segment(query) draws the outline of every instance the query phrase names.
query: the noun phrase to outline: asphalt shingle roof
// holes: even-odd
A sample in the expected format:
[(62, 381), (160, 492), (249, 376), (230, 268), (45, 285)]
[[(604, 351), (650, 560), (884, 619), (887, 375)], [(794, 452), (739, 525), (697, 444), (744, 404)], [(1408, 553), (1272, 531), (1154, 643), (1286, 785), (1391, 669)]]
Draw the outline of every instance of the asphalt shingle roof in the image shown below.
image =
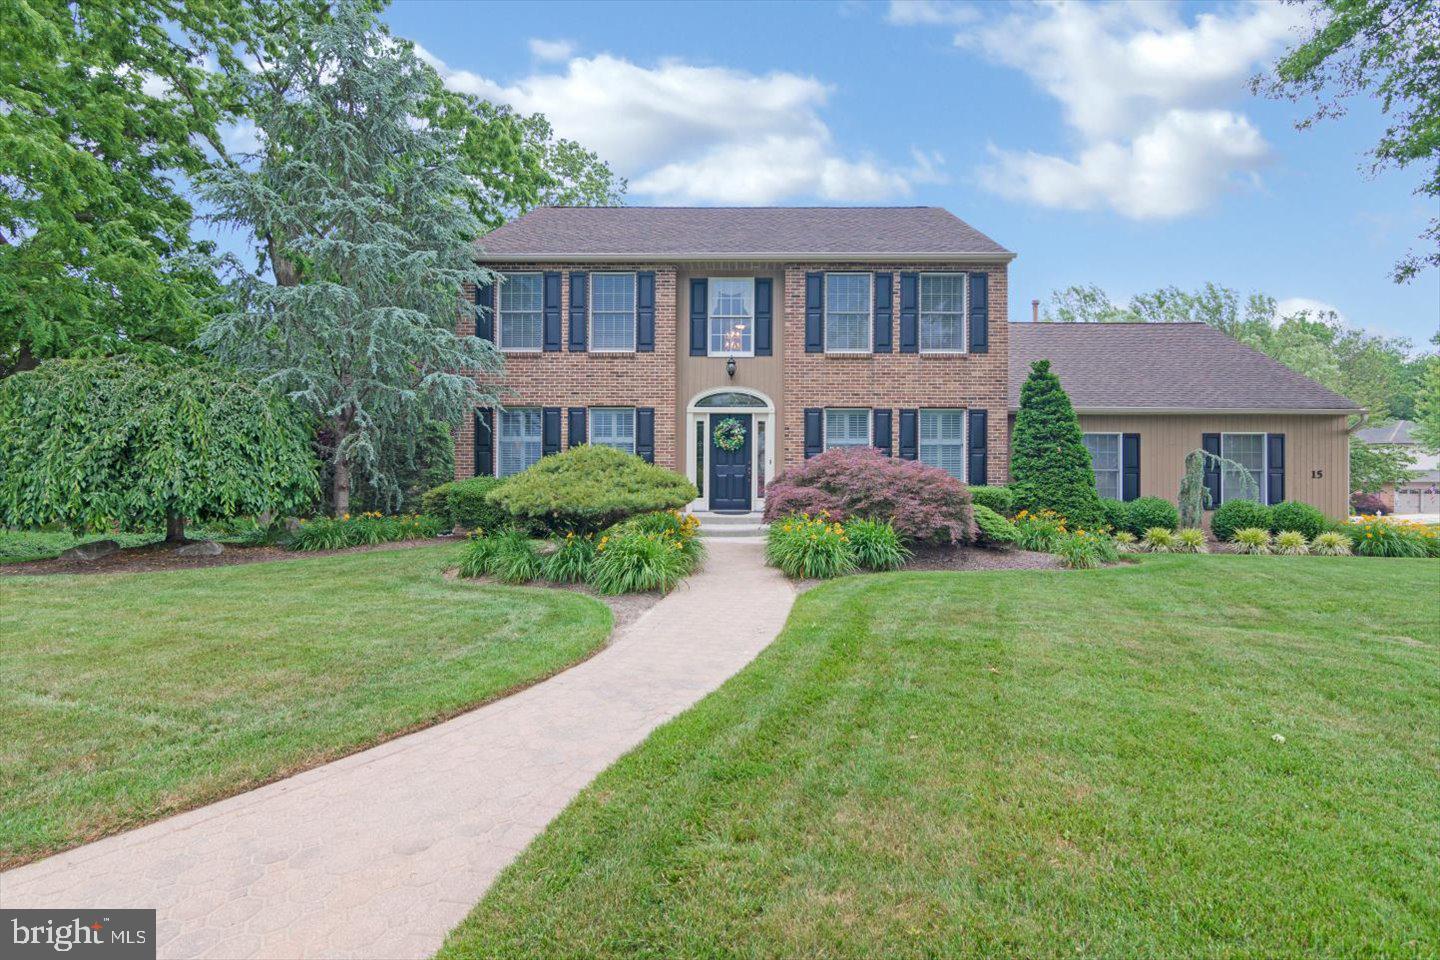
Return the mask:
[(1018, 408), (1021, 388), (1035, 360), (1048, 359), (1077, 409), (1183, 410), (1360, 410), (1358, 405), (1203, 323), (1010, 323), (1010, 408)]
[(478, 239), (476, 245), (484, 259), (603, 258), (703, 259), (736, 257), (869, 256), (977, 255), (1009, 260), (1014, 254), (943, 208), (926, 207), (540, 207)]

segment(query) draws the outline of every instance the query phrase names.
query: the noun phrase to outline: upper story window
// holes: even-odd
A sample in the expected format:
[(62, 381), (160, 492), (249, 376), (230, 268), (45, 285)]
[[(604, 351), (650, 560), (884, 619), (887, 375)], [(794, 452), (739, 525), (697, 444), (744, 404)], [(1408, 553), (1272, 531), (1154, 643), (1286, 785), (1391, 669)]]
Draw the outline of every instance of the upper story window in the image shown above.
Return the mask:
[(753, 338), (754, 330), (755, 286), (752, 278), (710, 278), (708, 282), (709, 356), (752, 356), (754, 352)]
[(1082, 440), (1090, 455), (1094, 474), (1099, 495), (1104, 498), (1121, 499), (1121, 435), (1117, 433), (1085, 433)]
[(965, 481), (966, 446), (966, 411), (962, 409), (922, 409), (919, 413), (919, 459), (923, 464), (944, 470), (957, 480)]
[(848, 409), (833, 408), (825, 410), (824, 450), (840, 447), (866, 446), (870, 444), (870, 411), (866, 409)]
[(590, 427), (589, 444), (611, 447), (631, 454), (635, 454), (635, 408), (589, 408)]
[(633, 352), (636, 348), (636, 274), (632, 272), (620, 273), (590, 273), (590, 350), (597, 352)]
[(540, 351), (542, 346), (542, 318), (543, 308), (542, 273), (517, 273), (502, 277), (499, 284), (498, 343), (500, 349), (514, 351)]
[(962, 273), (947, 274), (939, 273), (924, 273), (919, 276), (919, 345), (921, 352), (948, 353), (965, 352), (964, 317), (966, 298), (966, 275)]
[(872, 276), (868, 273), (826, 273), (825, 279), (824, 322), (824, 348), (826, 352), (853, 353), (868, 353), (871, 349), (873, 299), (871, 295)]
[(498, 418), (498, 455), (497, 460), (498, 476), (505, 477), (518, 473), (538, 462), (542, 455), (542, 410), (538, 408), (515, 408), (500, 411)]
[[(1244, 468), (1244, 473), (1227, 465), (1221, 472), (1221, 503), (1235, 499), (1255, 497), (1262, 503), (1268, 502), (1266, 487), (1266, 436), (1262, 433), (1226, 433), (1221, 435), (1221, 457), (1239, 464)], [(1246, 473), (1256, 485), (1248, 489), (1244, 479)]]

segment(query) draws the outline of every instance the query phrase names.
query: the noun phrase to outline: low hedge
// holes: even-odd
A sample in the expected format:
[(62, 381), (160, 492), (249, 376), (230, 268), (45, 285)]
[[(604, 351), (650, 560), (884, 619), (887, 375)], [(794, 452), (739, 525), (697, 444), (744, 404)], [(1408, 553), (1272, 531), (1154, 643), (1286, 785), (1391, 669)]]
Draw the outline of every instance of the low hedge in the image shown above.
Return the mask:
[(1013, 494), (1009, 488), (1004, 486), (970, 486), (969, 490), (972, 504), (986, 507), (995, 513), (1003, 517), (1010, 517), (1014, 512), (1013, 503), (1014, 499)]
[(436, 517), (449, 527), (489, 531), (504, 526), (508, 520), (506, 512), (489, 500), (489, 494), (500, 488), (504, 481), (496, 477), (481, 476), (442, 484), (426, 492), (422, 498), (422, 509), (425, 514)]

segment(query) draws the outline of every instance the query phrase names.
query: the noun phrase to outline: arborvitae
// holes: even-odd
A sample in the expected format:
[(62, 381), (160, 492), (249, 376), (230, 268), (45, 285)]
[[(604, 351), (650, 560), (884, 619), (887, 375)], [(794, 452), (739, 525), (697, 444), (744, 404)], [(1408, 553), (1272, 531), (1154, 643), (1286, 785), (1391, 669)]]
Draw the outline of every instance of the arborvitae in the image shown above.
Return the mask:
[(1021, 392), (1021, 401), (1014, 428), (1011, 473), (1015, 508), (1033, 511), (1050, 509), (1064, 515), (1072, 528), (1095, 526), (1104, 521), (1089, 453), (1084, 445), (1078, 419), (1057, 375), (1051, 372), (1049, 360), (1035, 361)]

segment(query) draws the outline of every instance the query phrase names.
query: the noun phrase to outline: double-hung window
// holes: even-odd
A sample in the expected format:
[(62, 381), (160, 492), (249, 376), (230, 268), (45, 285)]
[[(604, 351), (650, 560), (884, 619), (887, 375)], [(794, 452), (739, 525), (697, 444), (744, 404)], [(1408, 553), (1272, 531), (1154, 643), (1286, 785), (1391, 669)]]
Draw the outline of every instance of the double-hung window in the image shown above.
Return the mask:
[(865, 353), (871, 350), (872, 316), (873, 302), (871, 291), (872, 276), (868, 273), (826, 273), (825, 279), (824, 322), (824, 348), (826, 352), (845, 353)]
[(589, 408), (589, 442), (594, 445), (606, 446), (631, 454), (635, 454), (635, 408)]
[[(1221, 435), (1221, 456), (1240, 465), (1243, 470), (1227, 465), (1221, 472), (1221, 502), (1254, 496), (1262, 503), (1267, 502), (1266, 487), (1266, 436), (1262, 433), (1227, 433)], [(1244, 478), (1247, 473), (1256, 486), (1248, 489)]]
[(842, 447), (866, 446), (870, 444), (870, 411), (866, 409), (844, 409), (834, 408), (825, 410), (824, 450)]
[(708, 280), (709, 298), (709, 356), (753, 356), (754, 312), (754, 281), (750, 278), (712, 278)]
[(597, 352), (633, 352), (636, 348), (636, 274), (632, 272), (620, 273), (590, 273), (590, 350)]
[(1121, 448), (1122, 438), (1120, 434), (1110, 433), (1087, 433), (1083, 435), (1083, 443), (1090, 455), (1094, 474), (1099, 495), (1104, 498), (1121, 499)]
[(543, 310), (542, 273), (519, 273), (502, 277), (499, 284), (498, 343), (501, 350), (520, 351), (540, 351), (542, 346), (542, 314)]
[(966, 275), (962, 273), (924, 273), (919, 276), (919, 348), (922, 353), (959, 353), (965, 350)]
[(542, 410), (538, 408), (515, 408), (501, 411), (499, 415), (498, 438), (499, 454), (497, 460), (499, 476), (504, 477), (519, 473), (539, 461), (542, 455)]
[(957, 480), (965, 481), (966, 437), (966, 412), (961, 409), (922, 409), (919, 413), (919, 459), (923, 464), (944, 470)]

